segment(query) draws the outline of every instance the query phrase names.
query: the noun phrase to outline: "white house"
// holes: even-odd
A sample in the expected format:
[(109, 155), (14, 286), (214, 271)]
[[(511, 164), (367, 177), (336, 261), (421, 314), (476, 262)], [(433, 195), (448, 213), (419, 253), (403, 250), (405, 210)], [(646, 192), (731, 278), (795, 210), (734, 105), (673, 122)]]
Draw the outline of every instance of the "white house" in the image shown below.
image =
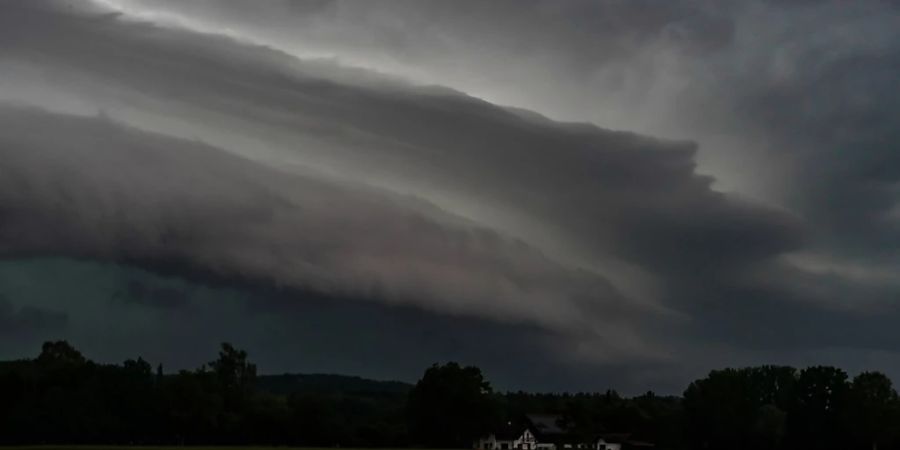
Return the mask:
[(552, 415), (535, 414), (527, 415), (521, 425), (514, 425), (511, 421), (498, 430), (476, 441), (473, 446), (477, 450), (623, 450), (623, 447), (632, 448), (653, 448), (652, 444), (630, 440), (630, 435), (626, 433), (610, 433), (598, 434), (596, 438), (586, 442), (573, 435), (563, 421), (560, 416)]
[(504, 429), (491, 434), (479, 440), (475, 446), (477, 450), (538, 450), (538, 444), (534, 434), (527, 428), (516, 428), (509, 424)]
[(592, 450), (621, 450), (622, 446), (622, 442), (616, 442), (612, 439), (604, 437), (598, 437), (596, 441), (593, 443)]

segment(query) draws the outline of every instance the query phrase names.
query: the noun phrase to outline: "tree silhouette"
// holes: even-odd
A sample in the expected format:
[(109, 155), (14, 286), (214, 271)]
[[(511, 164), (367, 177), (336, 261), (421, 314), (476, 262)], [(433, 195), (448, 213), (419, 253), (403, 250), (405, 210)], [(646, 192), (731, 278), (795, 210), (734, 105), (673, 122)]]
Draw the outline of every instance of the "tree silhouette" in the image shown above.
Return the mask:
[(258, 376), (246, 352), (225, 342), (215, 360), (196, 369), (165, 375), (160, 364), (155, 372), (143, 358), (128, 359), (119, 365), (92, 363), (66, 341), (46, 342), (35, 359), (0, 362), (0, 444), (237, 445), (404, 448), (413, 445), (464, 448), (502, 423), (517, 422), (529, 413), (555, 414), (571, 433), (567, 440), (593, 440), (599, 432), (628, 432), (636, 440), (654, 442), (658, 450), (783, 449), (900, 450), (900, 400), (888, 376), (878, 372), (864, 372), (849, 381), (846, 372), (838, 368), (818, 366), (798, 371), (790, 367), (770, 366), (717, 370), (690, 384), (681, 397), (646, 394), (630, 398), (609, 390), (597, 393), (495, 393), (479, 369), (451, 363), (429, 367), (415, 386), (392, 382), (389, 390), (368, 391), (374, 382), (352, 377), (294, 375)]
[(471, 366), (463, 367), (453, 361), (444, 365), (434, 365), (427, 370), (422, 378), (410, 393), (408, 409), (413, 434), (419, 443), (435, 447), (469, 448), (476, 438), (489, 431), (495, 420), (496, 412), (492, 397), (492, 389), (490, 383), (485, 380), (480, 369)]
[(891, 380), (885, 375), (879, 372), (863, 372), (855, 377), (851, 383), (850, 400), (850, 419), (856, 439), (869, 444), (873, 450), (877, 450), (878, 446), (897, 436), (895, 431), (891, 426), (897, 424), (900, 417), (897, 410), (898, 402), (898, 394), (893, 388)]
[(40, 355), (37, 358), (37, 362), (48, 365), (79, 365), (83, 364), (87, 361), (82, 354), (73, 347), (66, 341), (44, 342)]
[(796, 383), (795, 405), (789, 416), (789, 425), (792, 429), (793, 445), (808, 445), (814, 448), (828, 449), (833, 448), (845, 448), (847, 444), (845, 416), (848, 403), (849, 386), (847, 373), (838, 368), (826, 366), (815, 366), (801, 370)]

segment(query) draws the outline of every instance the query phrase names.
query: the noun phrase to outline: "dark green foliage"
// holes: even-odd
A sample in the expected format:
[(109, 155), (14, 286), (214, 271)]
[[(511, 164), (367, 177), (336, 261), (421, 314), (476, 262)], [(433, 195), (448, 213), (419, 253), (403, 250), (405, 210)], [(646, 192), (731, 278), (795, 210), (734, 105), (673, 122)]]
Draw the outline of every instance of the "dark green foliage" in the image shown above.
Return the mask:
[(893, 389), (891, 381), (887, 376), (878, 372), (864, 372), (854, 378), (850, 387), (849, 410), (849, 417), (847, 421), (851, 431), (853, 440), (859, 444), (870, 444), (872, 449), (885, 446), (893, 442), (895, 446), (900, 438), (900, 403), (897, 392)]
[(873, 372), (861, 373), (850, 383), (846, 372), (834, 367), (816, 366), (798, 371), (789, 367), (764, 366), (752, 368), (712, 371), (709, 376), (690, 385), (684, 395), (684, 406), (687, 423), (685, 448), (726, 449), (840, 449), (900, 448), (900, 416), (898, 412), (898, 398), (888, 378), (882, 374)]
[[(312, 383), (297, 382), (308, 376), (259, 377), (247, 354), (227, 343), (222, 345), (217, 359), (195, 370), (166, 375), (160, 364), (154, 372), (152, 365), (140, 358), (125, 361), (122, 365), (101, 365), (87, 360), (67, 342), (47, 342), (38, 357), (32, 360), (0, 362), (0, 444), (138, 444), (151, 445), (241, 444), (398, 447), (407, 444), (407, 422), (404, 412), (410, 386), (402, 383), (381, 383), (347, 377), (311, 376)], [(269, 385), (280, 387), (269, 392), (265, 387)], [(343, 384), (345, 378), (354, 382)]]
[(78, 366), (84, 364), (86, 361), (82, 354), (71, 346), (67, 341), (56, 341), (54, 342), (45, 342), (42, 347), (42, 351), (36, 361), (40, 364), (46, 367)]
[(497, 422), (497, 412), (492, 397), (493, 392), (490, 383), (485, 380), (479, 368), (469, 366), (464, 367), (452, 362), (445, 365), (435, 365), (429, 368), (410, 393), (408, 408), (413, 435), (418, 443), (431, 447), (462, 448), (469, 447), (474, 440), (488, 432)]
[(792, 444), (804, 443), (822, 449), (847, 447), (847, 415), (849, 411), (849, 388), (847, 372), (833, 367), (816, 366), (801, 370), (795, 388), (796, 402), (793, 409), (789, 411), (788, 422)]
[(689, 385), (682, 398), (648, 393), (628, 399), (614, 392), (566, 394), (495, 393), (479, 369), (451, 363), (429, 367), (415, 386), (398, 382), (381, 382), (334, 375), (294, 375), (258, 376), (246, 353), (224, 343), (217, 359), (195, 370), (169, 374), (138, 357), (117, 365), (95, 364), (64, 341), (46, 343), (35, 359), (0, 363), (0, 444), (281, 445), (331, 447), (470, 447), (473, 440), (500, 424), (522, 422), (528, 413), (557, 414), (574, 439), (589, 440), (599, 433), (631, 433), (631, 439), (655, 443), (657, 449), (814, 449), (881, 450), (900, 449), (900, 400), (889, 378), (878, 372), (863, 372), (851, 380), (841, 369), (818, 366), (801, 370), (780, 366), (717, 370)]

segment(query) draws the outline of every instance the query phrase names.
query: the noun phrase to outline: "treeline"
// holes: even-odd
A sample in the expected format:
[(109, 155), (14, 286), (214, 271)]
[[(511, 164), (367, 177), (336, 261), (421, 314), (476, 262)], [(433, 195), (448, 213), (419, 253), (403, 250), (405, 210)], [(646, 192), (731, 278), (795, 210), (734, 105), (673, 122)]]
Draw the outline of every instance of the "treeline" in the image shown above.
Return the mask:
[(503, 424), (514, 423), (530, 413), (557, 414), (576, 439), (591, 440), (598, 433), (626, 432), (661, 449), (900, 449), (900, 403), (888, 377), (878, 373), (863, 373), (851, 379), (842, 370), (825, 366), (801, 370), (772, 366), (715, 371), (691, 384), (682, 397), (647, 394), (626, 399), (614, 391), (586, 394), (495, 393), (479, 369), (452, 363), (430, 367), (415, 386), (398, 383), (378, 383), (351, 377), (281, 375), (260, 377), (244, 352), (224, 343), (217, 358), (195, 370), (168, 374), (139, 358), (116, 365), (94, 364), (66, 342), (48, 342), (35, 359), (0, 363), (0, 444), (284, 445), (330, 447), (470, 447), (473, 440)]
[(164, 374), (161, 365), (154, 368), (143, 359), (129, 360), (120, 365), (98, 364), (88, 360), (67, 342), (47, 342), (36, 359), (0, 363), (0, 444), (154, 444), (159, 445), (244, 444), (323, 446), (365, 446), (388, 447), (408, 444), (405, 412), (406, 394), (344, 393), (326, 389), (278, 394), (259, 389), (256, 367), (248, 361), (247, 353), (224, 343), (217, 359), (192, 371)]
[(900, 448), (900, 401), (890, 379), (880, 372), (864, 372), (850, 379), (847, 373), (835, 367), (817, 366), (799, 370), (783, 366), (764, 366), (751, 368), (714, 371), (706, 378), (693, 382), (684, 393), (683, 405), (686, 422), (685, 436), (693, 448), (726, 449), (873, 449)]

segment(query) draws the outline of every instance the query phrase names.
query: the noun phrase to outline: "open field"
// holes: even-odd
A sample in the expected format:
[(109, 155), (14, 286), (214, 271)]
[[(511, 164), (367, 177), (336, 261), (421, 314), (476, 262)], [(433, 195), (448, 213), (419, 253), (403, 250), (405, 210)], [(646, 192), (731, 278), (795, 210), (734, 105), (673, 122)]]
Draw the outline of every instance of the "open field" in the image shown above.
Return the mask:
[[(46, 446), (38, 445), (32, 446), (0, 446), (1, 450), (171, 450), (175, 449), (198, 450), (272, 450), (276, 449), (281, 450), (335, 450), (335, 447), (318, 448), (310, 447), (285, 447), (281, 446), (277, 447), (253, 446), (116, 446), (94, 445), (73, 445), (69, 446), (49, 445)], [(340, 447), (340, 450), (376, 450), (371, 448), (351, 448)], [(379, 448), (378, 450), (411, 450), (408, 448), (399, 448), (395, 449), (387, 448)], [(430, 450), (428, 449), (416, 449), (419, 450)]]

